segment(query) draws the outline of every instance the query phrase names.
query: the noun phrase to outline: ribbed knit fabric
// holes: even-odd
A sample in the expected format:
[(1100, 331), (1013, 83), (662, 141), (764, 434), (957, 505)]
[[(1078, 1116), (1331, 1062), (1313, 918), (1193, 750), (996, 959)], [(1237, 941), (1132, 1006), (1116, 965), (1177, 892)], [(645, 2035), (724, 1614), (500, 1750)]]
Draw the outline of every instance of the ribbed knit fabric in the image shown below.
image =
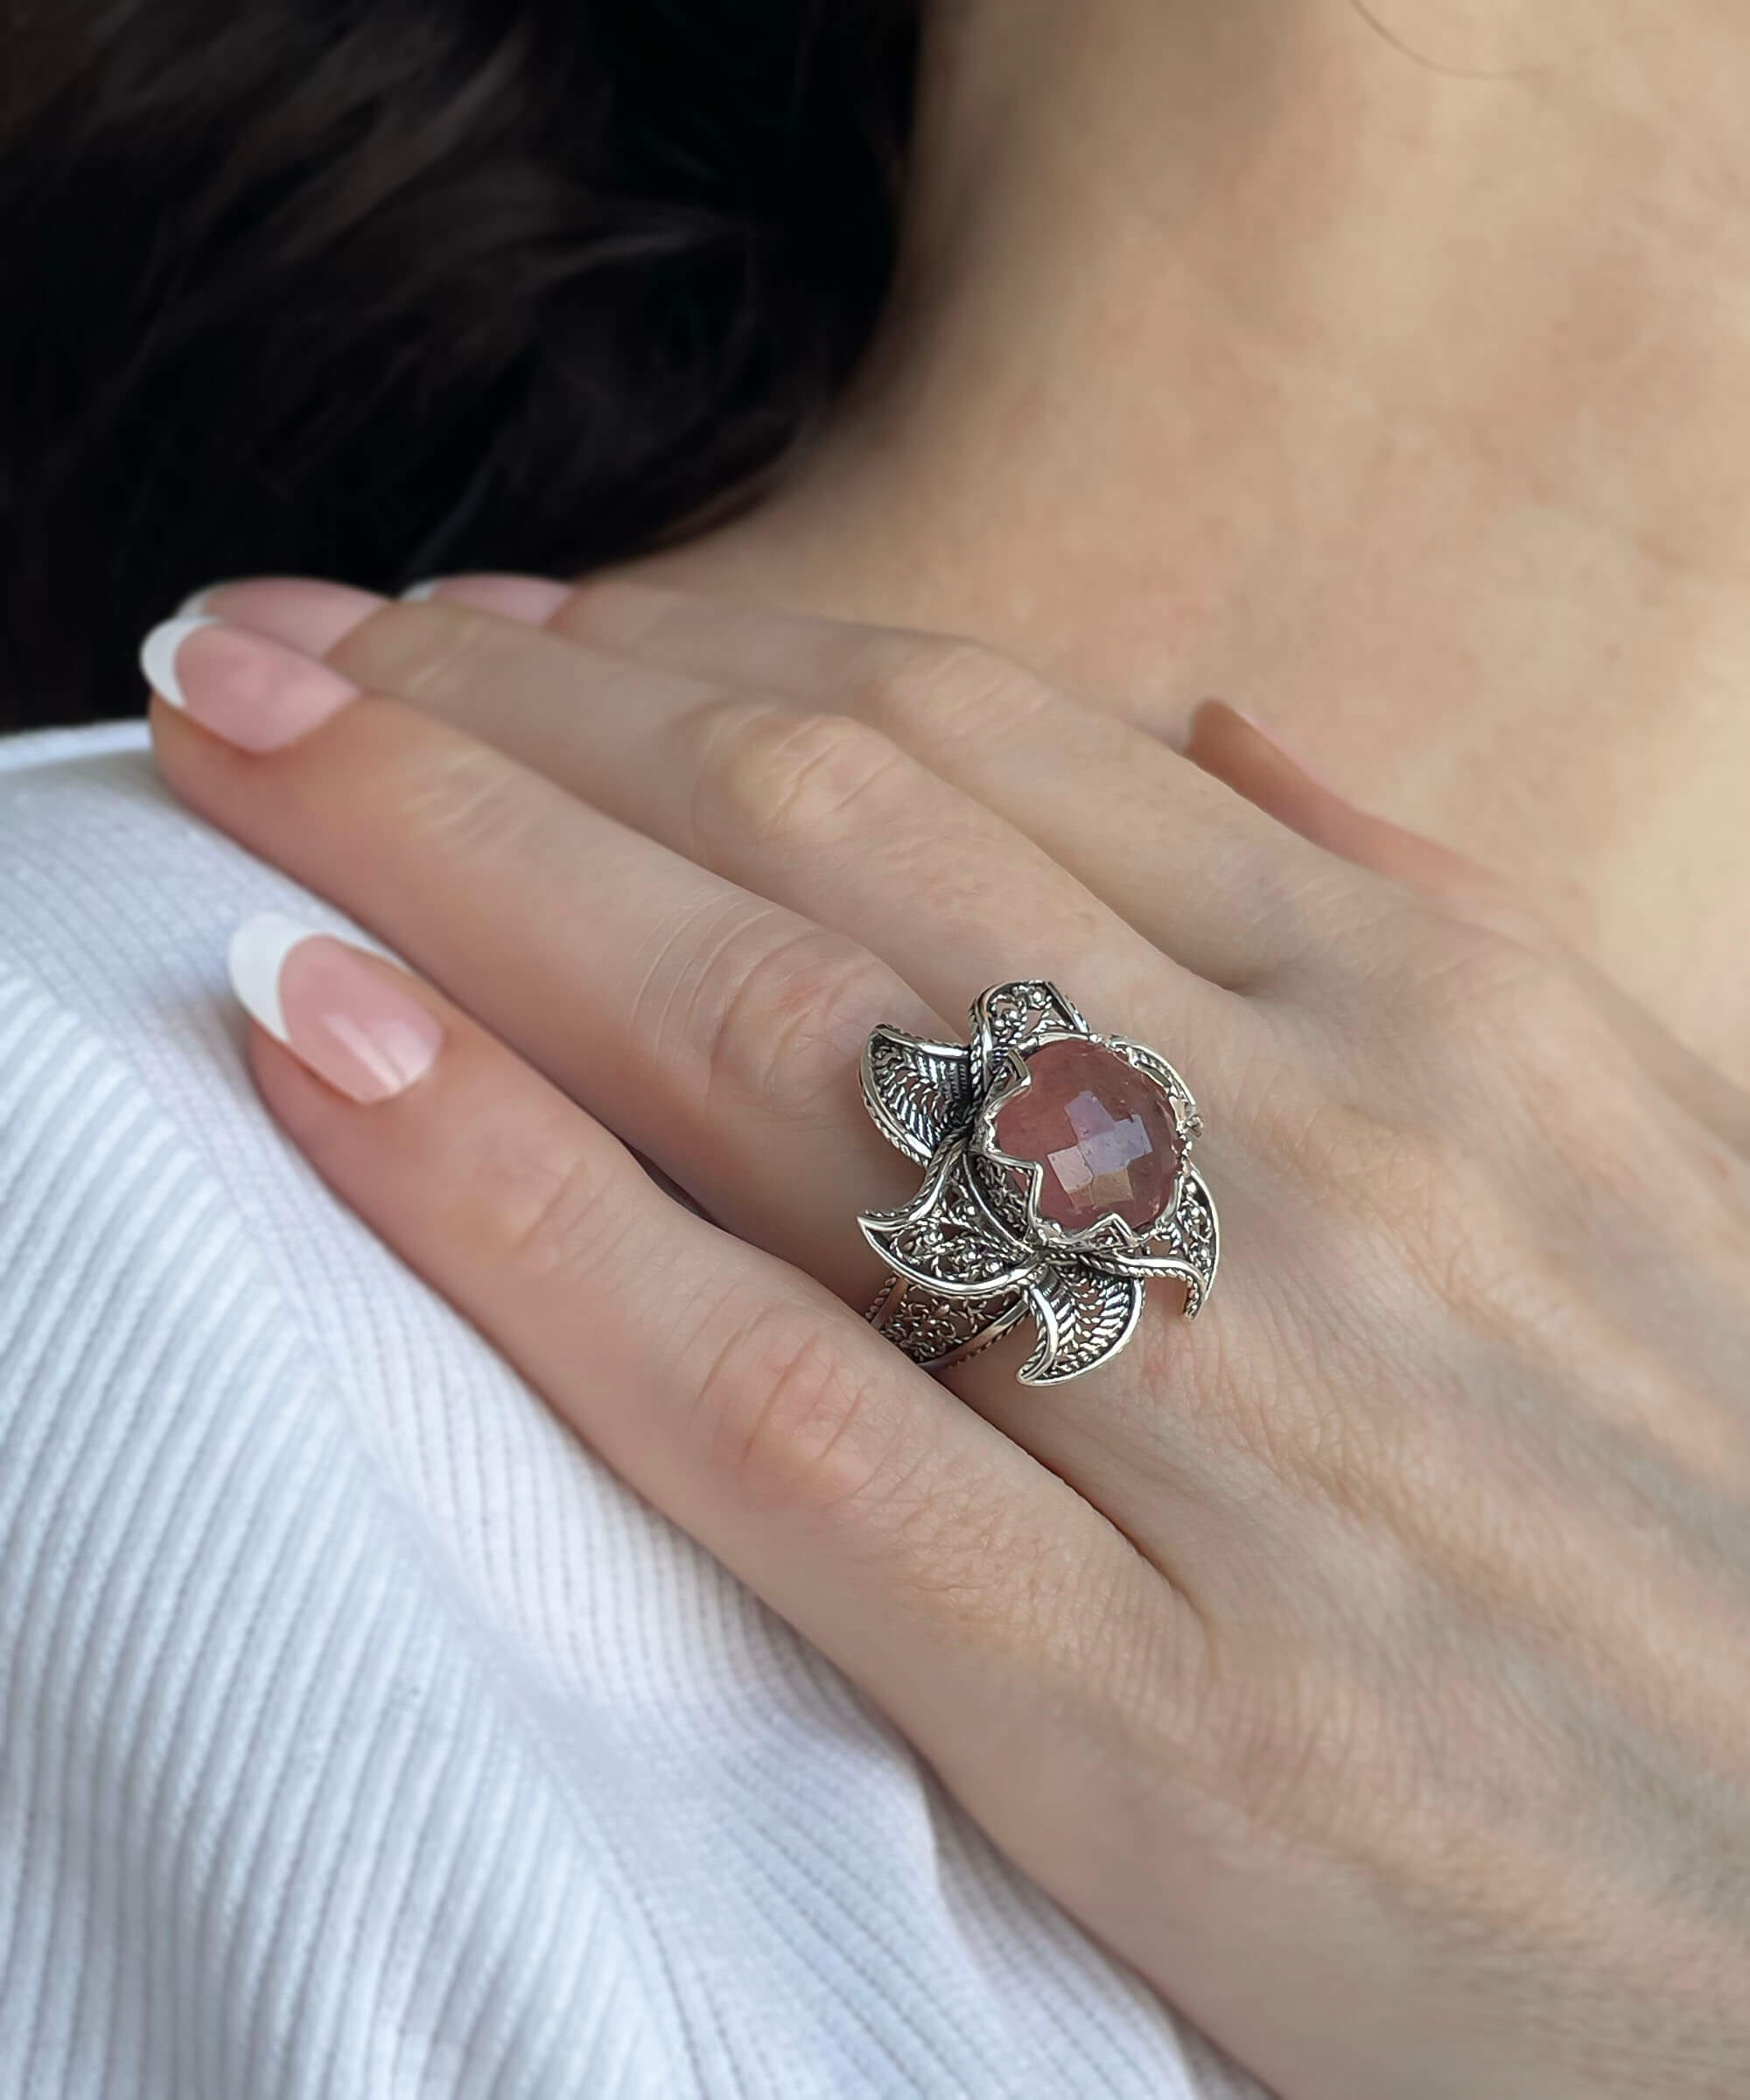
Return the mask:
[(479, 1337), (331, 1196), (256, 1101), (222, 962), (236, 920), (271, 906), (348, 932), (347, 921), (178, 808), (157, 781), (140, 724), (0, 740), (0, 2096), (5, 2100), (397, 2100), (900, 2095), (1218, 2100), (1255, 2091), (992, 1849), (853, 1687), (701, 1550), (619, 1483)]

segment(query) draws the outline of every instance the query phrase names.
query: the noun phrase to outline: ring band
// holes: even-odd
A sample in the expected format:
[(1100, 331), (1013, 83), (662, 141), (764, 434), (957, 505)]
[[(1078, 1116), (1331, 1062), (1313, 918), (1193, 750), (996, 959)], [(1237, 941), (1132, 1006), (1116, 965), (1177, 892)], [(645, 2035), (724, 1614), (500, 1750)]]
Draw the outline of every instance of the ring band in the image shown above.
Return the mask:
[(898, 1274), (890, 1272), (865, 1317), (915, 1362), (932, 1370), (946, 1369), (968, 1360), (1005, 1335), (1025, 1315), (1027, 1302), (1020, 1292), (970, 1299), (948, 1298)]
[(1214, 1283), (1220, 1234), (1213, 1199), (1188, 1155), (1202, 1124), (1186, 1082), (1158, 1053), (1122, 1037), (1096, 1034), (1062, 993), (1046, 981), (1018, 981), (990, 988), (972, 1005), (967, 1046), (928, 1042), (882, 1024), (872, 1032), (862, 1054), (862, 1091), (872, 1119), (893, 1145), (928, 1170), (918, 1196), (901, 1208), (861, 1214), (858, 1226), (890, 1270), (866, 1317), (924, 1368), (943, 1370), (988, 1347), (1031, 1315), (1038, 1344), (1018, 1376), (1024, 1384), (1057, 1384), (1082, 1376), (1117, 1354), (1137, 1331), (1149, 1278), (1175, 1276), (1186, 1284), (1185, 1318), (1195, 1318)]

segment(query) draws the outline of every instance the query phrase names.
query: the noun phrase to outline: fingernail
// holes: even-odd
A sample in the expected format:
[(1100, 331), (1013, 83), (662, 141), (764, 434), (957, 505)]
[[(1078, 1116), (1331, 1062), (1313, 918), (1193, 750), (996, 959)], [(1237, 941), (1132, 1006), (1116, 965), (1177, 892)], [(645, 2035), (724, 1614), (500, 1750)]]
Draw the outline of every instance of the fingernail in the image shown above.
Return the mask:
[(149, 683), (170, 703), (209, 731), (243, 749), (262, 753), (277, 749), (306, 734), (357, 696), (358, 688), (330, 667), (270, 638), (207, 615), (173, 618), (152, 629), (141, 647), (140, 665)]
[(317, 1075), (355, 1102), (374, 1104), (405, 1091), (433, 1065), (444, 1038), (441, 1022), (408, 990), (406, 979), (390, 965), (333, 936), (320, 934), (280, 914), (256, 914), (235, 928), (228, 948), (229, 972), (235, 994), (248, 1012)]
[(1196, 742), (1200, 720), (1218, 723), (1222, 713), (1241, 722), (1259, 739), (1316, 786), (1332, 794), (1340, 793), (1281, 738), (1247, 711), (1222, 698), (1211, 697), (1200, 703), (1193, 716), (1190, 732), (1184, 748), (1188, 752)]
[(402, 593), (403, 600), (423, 602), (439, 597), (443, 602), (465, 605), (531, 625), (543, 624), (572, 593), (571, 586), (549, 579), (509, 574), (481, 573), (430, 578), (412, 586)]
[(225, 580), (204, 587), (192, 593), (176, 608), (175, 619), (191, 619), (203, 615), (209, 610), (207, 602), (214, 592), (230, 588), (230, 581)]
[(1236, 708), (1232, 710), (1262, 739), (1317, 786), (1334, 794), (1339, 792), (1298, 751), (1289, 745), (1278, 734), (1245, 710)]
[(178, 609), (177, 618), (220, 615), (228, 624), (265, 634), (311, 656), (322, 656), (386, 602), (381, 596), (352, 587), (304, 578), (245, 578), (211, 584), (194, 594)]

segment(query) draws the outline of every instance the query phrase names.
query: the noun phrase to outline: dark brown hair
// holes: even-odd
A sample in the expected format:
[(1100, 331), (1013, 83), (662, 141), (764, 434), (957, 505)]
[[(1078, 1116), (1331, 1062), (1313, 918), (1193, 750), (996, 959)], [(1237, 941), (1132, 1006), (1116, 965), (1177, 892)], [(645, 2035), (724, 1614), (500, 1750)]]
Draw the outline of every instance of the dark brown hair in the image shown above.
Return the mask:
[(470, 565), (578, 570), (674, 538), (748, 496), (817, 419), (864, 347), (890, 279), (916, 53), (912, 0), (0, 0), (0, 727), (130, 711), (144, 701), (131, 661), (138, 634), (192, 587), (231, 575), (288, 569), (394, 590), (418, 576)]

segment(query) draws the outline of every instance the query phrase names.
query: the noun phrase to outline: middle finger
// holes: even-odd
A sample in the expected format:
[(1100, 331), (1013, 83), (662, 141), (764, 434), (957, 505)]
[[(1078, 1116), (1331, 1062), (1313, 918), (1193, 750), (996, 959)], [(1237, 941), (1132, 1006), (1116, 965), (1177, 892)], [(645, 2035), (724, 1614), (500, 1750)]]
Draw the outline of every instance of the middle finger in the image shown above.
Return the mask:
[[(274, 753), (270, 765), (165, 717), (159, 723), (159, 761), (178, 791), (204, 811), (372, 928), (655, 1163), (712, 1215), (864, 1302), (879, 1272), (854, 1222), (854, 1210), (898, 1202), (913, 1191), (916, 1172), (886, 1148), (864, 1113), (855, 1079), (863, 1041), (883, 1019), (928, 1037), (963, 1032), (946, 1018), (989, 982), (1032, 973), (1032, 957), (1066, 955), (1103, 909), (1031, 860), (1013, 872), (1028, 944), (1020, 970), (1002, 933), (945, 958), (930, 922), (936, 900), (895, 928), (887, 956), (714, 873), (576, 799), (540, 775), (421, 710), (380, 696), (359, 697), (328, 668), (219, 623), (184, 633), (175, 666), (195, 718), (234, 738), (239, 702), (262, 718), (264, 698), (290, 681), (306, 696), (325, 690), (337, 717)], [(1137, 1005), (1122, 1003), (1136, 963), (1091, 943), (1070, 988), (1100, 1013), (1135, 1017)], [(1146, 1024), (1166, 1033), (1159, 985)]]
[[(747, 888), (835, 928), (885, 956), (947, 1014), (962, 1013), (970, 995), (993, 981), (1046, 976), (1095, 996), (1088, 976), (1090, 956), (1113, 987), (1112, 1011), (1169, 1027), (1188, 1058), (1234, 1007), (1200, 964), (1242, 972), (1238, 927), (1262, 902), (1252, 870), (1235, 870), (1251, 886), (1212, 916), (1176, 898), (1177, 936), (1164, 953), (1152, 924), (1063, 865), (1060, 845), (970, 784), (943, 777), (931, 757), (855, 709), (744, 681), (679, 674), (604, 654), (560, 633), (453, 604), (388, 605), (332, 587), (270, 581), (228, 586), (212, 596), (215, 610), (273, 634), (301, 634), (356, 681), (462, 726), (590, 802)], [(1150, 835), (1193, 828), (1198, 793), (1233, 797), (1173, 753), (1154, 753), (1174, 767), (1170, 794), (1154, 780), (1129, 782), (1148, 802)], [(1089, 753), (1105, 802), (1061, 774), (1066, 806), (1124, 828), (1110, 796), (1137, 768), (1127, 752)], [(1174, 892), (1194, 865), (1203, 886), (1219, 882), (1215, 856), (1190, 853), (1188, 837)], [(1080, 725), (1142, 742), (1130, 732), (1058, 703)], [(1172, 1014), (1159, 1012), (1160, 988), (1170, 984)]]
[(838, 929), (887, 959), (946, 1015), (962, 1014), (971, 996), (993, 981), (1044, 976), (1110, 995), (1108, 1009), (1170, 1028), (1187, 1056), (1232, 1002), (1214, 985), (1174, 961), (1005, 815), (945, 778), (873, 723), (848, 710), (795, 704), (789, 696), (658, 670), (601, 655), (554, 634), (443, 604), (387, 607), (346, 637), (334, 656), (352, 675), (472, 730), (581, 797), (736, 883)]
[(1309, 930), (1356, 886), (1354, 871), (1293, 833), (1162, 740), (1113, 713), (1067, 698), (1016, 662), (962, 639), (823, 620), (608, 578), (570, 590), (525, 578), (448, 578), (422, 618), (374, 623), (355, 640), (368, 682), (404, 692), (416, 681), (425, 703), (509, 747), (528, 731), (517, 699), (515, 640), (490, 626), (467, 646), (510, 662), (508, 683), (452, 680), (431, 660), (449, 660), (470, 610), (510, 618), (573, 644), (573, 705), (543, 723), (543, 766), (592, 797), (606, 774), (615, 794), (650, 796), (689, 722), (712, 693), (783, 702), (801, 717), (819, 713), (906, 752), (932, 774), (1016, 828), (1167, 954), (1207, 980), (1235, 989), (1255, 988), (1306, 954)]

